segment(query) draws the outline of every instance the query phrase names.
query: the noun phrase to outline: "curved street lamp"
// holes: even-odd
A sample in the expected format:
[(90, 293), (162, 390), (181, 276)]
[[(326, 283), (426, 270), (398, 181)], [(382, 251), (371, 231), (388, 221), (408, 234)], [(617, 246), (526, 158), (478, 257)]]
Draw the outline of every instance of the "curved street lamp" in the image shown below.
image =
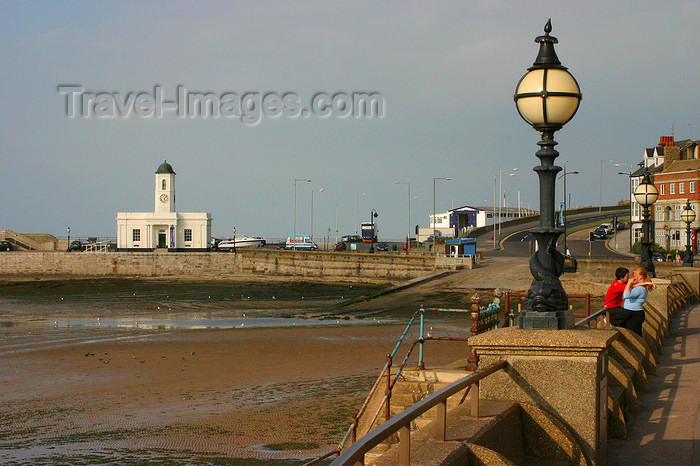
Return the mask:
[(293, 219), (293, 234), (294, 240), (292, 244), (293, 244), (293, 249), (296, 250), (296, 204), (297, 206), (296, 200), (297, 194), (296, 196), (297, 190), (297, 182), (301, 181), (304, 182), (311, 182), (311, 180), (309, 179), (294, 179), (294, 196)]
[(573, 171), (567, 172), (565, 167), (564, 169), (564, 173), (559, 176), (559, 178), (563, 178), (563, 204), (562, 217), (561, 222), (564, 230), (563, 234), (564, 246), (564, 250), (565, 254), (569, 255), (567, 244), (566, 225), (566, 211), (568, 207), (567, 201), (566, 175), (575, 175), (579, 174), (579, 171)]
[(452, 179), (449, 177), (434, 177), (433, 180), (433, 236), (432, 243), (433, 251), (437, 257), (436, 228), (436, 180), (442, 180), (449, 181)]
[(691, 225), (696, 218), (696, 214), (692, 208), (689, 201), (688, 199), (681, 214), (682, 221), (686, 223), (687, 228), (686, 233), (687, 237), (686, 246), (686, 252), (683, 267), (693, 267), (694, 265), (693, 255), (691, 241)]
[(654, 243), (651, 237), (651, 219), (650, 206), (654, 204), (658, 197), (658, 191), (655, 185), (651, 181), (648, 169), (646, 167), (642, 180), (635, 190), (634, 195), (636, 201), (643, 208), (642, 215), (642, 234), (641, 249), (640, 253), (641, 257), (640, 266), (644, 268), (648, 272), (651, 277), (656, 277), (655, 271), (655, 267), (651, 258), (650, 246)]
[(313, 196), (314, 192), (322, 192), (326, 189), (325, 188), (321, 188), (316, 190), (311, 189), (311, 207), (310, 228), (310, 238), (313, 242), (313, 232), (314, 220), (313, 222), (314, 207)]
[(541, 134), (540, 148), (535, 155), (540, 159), (540, 165), (533, 168), (539, 178), (540, 204), (540, 227), (530, 230), (537, 241), (538, 247), (530, 260), (530, 269), (534, 279), (525, 299), (525, 309), (518, 318), (518, 327), (530, 329), (568, 329), (574, 326), (573, 312), (568, 309), (568, 297), (559, 279), (563, 270), (564, 255), (555, 248), (557, 239), (564, 231), (555, 226), (555, 212), (554, 205), (556, 177), (561, 168), (553, 163), (559, 153), (555, 149), (554, 133), (572, 119), (578, 109), (582, 96), (579, 85), (575, 79), (560, 62), (554, 50), (557, 39), (549, 35), (553, 27), (549, 19), (544, 28), (545, 35), (535, 38), (540, 47), (536, 60), (517, 84), (514, 98), (517, 110), (523, 119)]

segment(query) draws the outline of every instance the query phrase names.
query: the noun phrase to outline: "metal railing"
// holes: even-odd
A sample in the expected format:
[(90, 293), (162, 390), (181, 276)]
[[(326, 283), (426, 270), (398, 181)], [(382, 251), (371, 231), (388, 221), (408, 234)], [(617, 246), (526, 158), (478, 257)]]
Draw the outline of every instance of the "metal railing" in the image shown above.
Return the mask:
[(94, 253), (99, 252), (109, 252), (110, 242), (108, 241), (99, 241), (101, 242), (87, 243), (84, 250), (86, 252), (90, 252)]
[(399, 465), (406, 466), (410, 465), (410, 426), (411, 422), (432, 408), (436, 408), (436, 424), (435, 439), (439, 441), (445, 441), (445, 437), (447, 421), (447, 398), (463, 390), (471, 388), (471, 397), (470, 404), (472, 417), (479, 417), (479, 382), (486, 377), (506, 367), (507, 362), (501, 361), (487, 368), (481, 369), (449, 385), (418, 402), (392, 418), (366, 435), (342, 452), (331, 464), (332, 466), (360, 465), (364, 464), (364, 455), (379, 444), (395, 433), (399, 432)]
[[(468, 341), (468, 337), (439, 337), (425, 334), (425, 313), (430, 312), (459, 312), (471, 315), (471, 336), (473, 336), (498, 327), (498, 314), (500, 310), (500, 301), (501, 291), (497, 288), (494, 292), (494, 300), (485, 307), (480, 306), (481, 298), (477, 292), (470, 298), (471, 304), (471, 309), (428, 308), (422, 307), (412, 315), (391, 353), (387, 355), (386, 362), (359, 410), (353, 417), (350, 425), (339, 445), (333, 450), (303, 465), (308, 466), (315, 464), (333, 455), (338, 455), (348, 444), (356, 441), (360, 420), (363, 416), (382, 381), (386, 380), (385, 394), (366, 428), (366, 432), (370, 432), (383, 410), (385, 414), (385, 421), (391, 420), (391, 398), (394, 387), (403, 374), (405, 368), (417, 345), (419, 349), (416, 370), (425, 370), (423, 344), (427, 341)], [(392, 368), (394, 359), (410, 330), (418, 318), (419, 324), (419, 338), (411, 343), (402, 361), (392, 376)], [(474, 352), (470, 350), (469, 362), (465, 370), (476, 370), (478, 359)]]

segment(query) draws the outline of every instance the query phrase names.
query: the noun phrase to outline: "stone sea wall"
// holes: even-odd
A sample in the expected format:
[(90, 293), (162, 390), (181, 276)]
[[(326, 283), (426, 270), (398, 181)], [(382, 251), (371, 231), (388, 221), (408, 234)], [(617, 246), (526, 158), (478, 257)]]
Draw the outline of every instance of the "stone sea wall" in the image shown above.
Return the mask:
[(0, 280), (83, 278), (167, 278), (197, 280), (234, 280), (257, 279), (316, 280), (334, 282), (396, 283), (431, 273), (435, 270), (435, 258), (431, 256), (405, 255), (379, 253), (375, 254), (287, 251), (259, 249), (255, 250), (242, 250), (237, 253), (210, 252), (126, 252), (89, 253), (45, 252), (9, 252), (0, 254)]

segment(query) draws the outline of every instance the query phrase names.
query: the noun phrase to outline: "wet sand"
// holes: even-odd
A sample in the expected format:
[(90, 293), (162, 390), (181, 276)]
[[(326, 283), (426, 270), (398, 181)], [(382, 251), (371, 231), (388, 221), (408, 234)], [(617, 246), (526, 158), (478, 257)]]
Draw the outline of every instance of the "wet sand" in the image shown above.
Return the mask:
[[(134, 464), (148, 461), (187, 464), (295, 464), (335, 447), (348, 427), (350, 417), (356, 412), (405, 326), (371, 323), (339, 326), (242, 329), (170, 330), (55, 328), (51, 327), (0, 327), (0, 463), (67, 464)], [(466, 356), (465, 342), (429, 342), (426, 346), (426, 366), (440, 365)], [(467, 331), (466, 324), (436, 323), (432, 334), (463, 337)]]

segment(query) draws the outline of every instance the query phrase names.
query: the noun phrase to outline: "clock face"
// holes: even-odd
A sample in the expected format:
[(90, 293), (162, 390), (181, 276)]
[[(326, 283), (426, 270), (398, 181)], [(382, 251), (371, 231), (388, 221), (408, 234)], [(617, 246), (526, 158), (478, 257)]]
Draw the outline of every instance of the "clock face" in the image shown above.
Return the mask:
[(167, 202), (169, 198), (167, 194), (161, 194), (160, 197), (161, 202)]

